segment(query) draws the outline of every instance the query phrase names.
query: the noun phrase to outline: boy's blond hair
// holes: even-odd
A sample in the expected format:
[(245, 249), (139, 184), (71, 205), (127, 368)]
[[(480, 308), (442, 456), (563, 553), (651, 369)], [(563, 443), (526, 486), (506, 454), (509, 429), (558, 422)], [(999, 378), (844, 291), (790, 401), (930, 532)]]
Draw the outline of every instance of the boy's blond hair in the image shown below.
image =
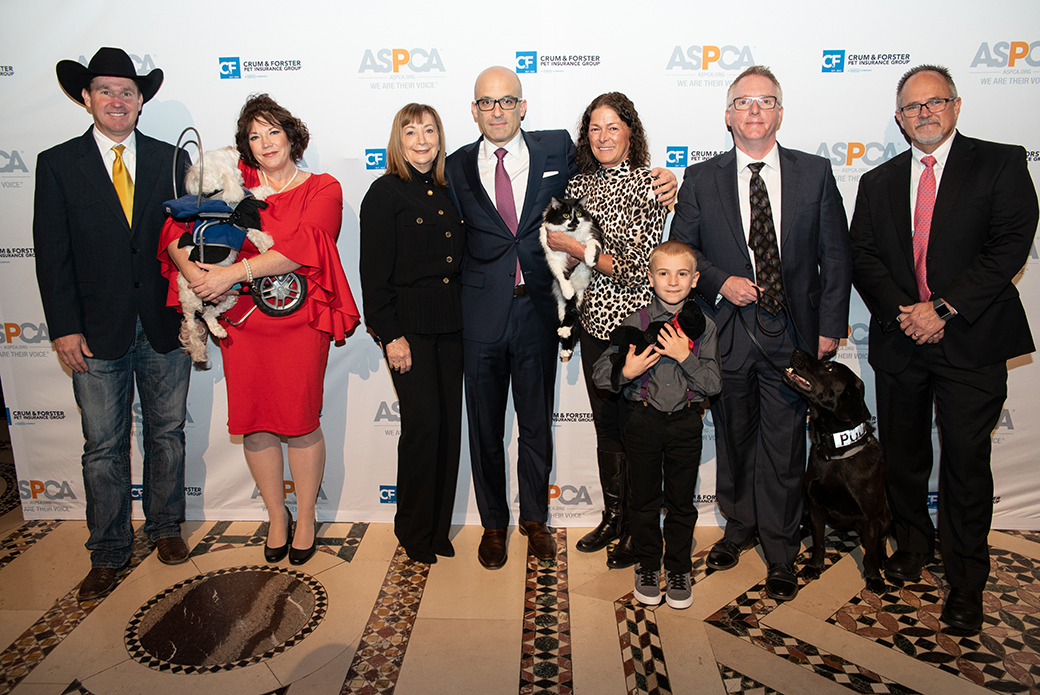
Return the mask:
[(686, 256), (692, 261), (692, 271), (697, 272), (697, 261), (696, 256), (691, 247), (684, 243), (676, 240), (669, 240), (658, 245), (652, 250), (649, 259), (648, 266), (652, 273), (654, 260), (658, 255), (662, 255), (671, 257)]

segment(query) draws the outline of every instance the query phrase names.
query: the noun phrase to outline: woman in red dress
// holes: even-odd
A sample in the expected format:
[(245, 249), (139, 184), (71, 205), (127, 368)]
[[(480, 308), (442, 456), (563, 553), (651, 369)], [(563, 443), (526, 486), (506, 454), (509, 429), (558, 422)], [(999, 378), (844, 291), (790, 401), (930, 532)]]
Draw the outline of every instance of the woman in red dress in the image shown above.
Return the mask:
[[(311, 174), (296, 167), (310, 139), (305, 124), (265, 94), (249, 97), (241, 112), (235, 138), (246, 188), (265, 187), (267, 207), (260, 211), (262, 231), (273, 237), (273, 247), (263, 254), (247, 239), (235, 263), (227, 267), (189, 261), (186, 250), (176, 247), (184, 227), (168, 221), (160, 247), (164, 270), (175, 284), (178, 269), (202, 301), (216, 302), (241, 282), (293, 272), (305, 278), (307, 287), (304, 305), (289, 315), (273, 316), (254, 310), (254, 303), (244, 296), (226, 313), (228, 337), (220, 342), (227, 387), (230, 435), (243, 435), (245, 459), (269, 513), (270, 525), (265, 551), (266, 561), (276, 562), (288, 555), (291, 564), (301, 565), (313, 555), (316, 543), (316, 501), (325, 465), (325, 442), (319, 420), (323, 396), (323, 380), (331, 340), (342, 340), (357, 324), (360, 316), (345, 277), (335, 243), (342, 219), (341, 185), (329, 174)], [(298, 520), (293, 534), (293, 518), (283, 501), (282, 440), (287, 440), (289, 465), (296, 492)]]

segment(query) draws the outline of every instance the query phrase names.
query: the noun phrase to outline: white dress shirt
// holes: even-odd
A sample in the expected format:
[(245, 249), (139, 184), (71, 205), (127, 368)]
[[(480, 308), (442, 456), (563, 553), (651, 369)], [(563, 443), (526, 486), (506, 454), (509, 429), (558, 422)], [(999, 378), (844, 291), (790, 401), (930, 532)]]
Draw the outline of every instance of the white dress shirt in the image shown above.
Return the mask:
[(122, 143), (117, 143), (101, 133), (95, 125), (92, 131), (105, 165), (108, 174), (111, 181), (113, 174), (113, 165), (117, 155), (112, 149), (115, 145), (123, 144), (125, 148), (122, 154), (124, 164), (130, 176), (132, 182), (136, 182), (136, 133), (132, 132)]

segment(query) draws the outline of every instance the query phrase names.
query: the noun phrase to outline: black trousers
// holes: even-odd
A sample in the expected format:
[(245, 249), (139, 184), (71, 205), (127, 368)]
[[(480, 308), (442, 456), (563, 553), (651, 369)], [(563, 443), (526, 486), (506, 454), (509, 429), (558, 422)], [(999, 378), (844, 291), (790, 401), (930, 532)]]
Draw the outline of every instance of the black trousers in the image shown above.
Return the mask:
[[(631, 482), (629, 513), (634, 555), (643, 568), (660, 569), (663, 549), (665, 570), (675, 573), (686, 573), (692, 570), (692, 556), (693, 535), (698, 514), (694, 499), (702, 446), (702, 424), (700, 407), (689, 405), (673, 413), (663, 413), (641, 402), (626, 401), (628, 412), (626, 431), (626, 448), (629, 461)], [(662, 497), (666, 511), (663, 534), (660, 517)]]
[(610, 346), (609, 341), (596, 338), (581, 329), (579, 338), (582, 369), (587, 390), (597, 438), (597, 449), (603, 452), (620, 453), (624, 452), (624, 429), (628, 411), (626, 403), (620, 392), (616, 393), (597, 387), (593, 381), (593, 370), (595, 362)]
[(398, 450), (395, 533), (402, 546), (415, 553), (422, 553), (448, 541), (457, 483), (461, 440), (463, 351), (461, 332), (446, 334), (405, 334), (412, 356), (412, 368), (406, 373), (391, 372), (400, 407), (401, 429)]
[(887, 485), (893, 516), (893, 530), (898, 549), (929, 554), (934, 549), (935, 529), (927, 508), (928, 482), (933, 465), (932, 432), (933, 407), (941, 441), (939, 480), (938, 511), (940, 548), (947, 579), (953, 587), (973, 591), (983, 591), (989, 574), (988, 536), (992, 519), (994, 485), (990, 461), (992, 436), (1007, 396), (1007, 363), (967, 369), (948, 364), (940, 345), (916, 347), (907, 368), (897, 374), (876, 371), (878, 431), (886, 462)]

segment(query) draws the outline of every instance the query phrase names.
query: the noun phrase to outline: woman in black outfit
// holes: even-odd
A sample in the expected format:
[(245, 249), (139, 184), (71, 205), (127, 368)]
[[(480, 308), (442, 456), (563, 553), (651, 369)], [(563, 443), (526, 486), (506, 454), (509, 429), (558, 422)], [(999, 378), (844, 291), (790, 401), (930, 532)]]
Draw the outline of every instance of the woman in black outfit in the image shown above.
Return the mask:
[(431, 106), (411, 103), (396, 114), (388, 143), (386, 174), (372, 184), (361, 205), (361, 276), (365, 322), (382, 346), (399, 400), (401, 423), (398, 456), (395, 527), (396, 537), (412, 560), (434, 564), (438, 556), (455, 556), (449, 536), (458, 472), (461, 438), (462, 373), (461, 260), (464, 238), (463, 224), (448, 196), (441, 119)]

